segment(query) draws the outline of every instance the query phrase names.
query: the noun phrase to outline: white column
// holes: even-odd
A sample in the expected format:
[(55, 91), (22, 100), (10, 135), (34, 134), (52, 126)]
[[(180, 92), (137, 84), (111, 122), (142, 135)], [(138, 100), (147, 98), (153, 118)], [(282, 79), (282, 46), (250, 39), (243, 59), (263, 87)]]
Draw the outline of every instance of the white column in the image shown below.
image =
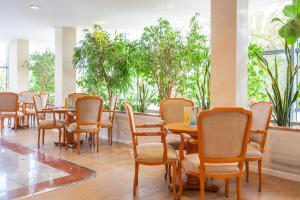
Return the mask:
[(76, 72), (72, 64), (72, 58), (76, 44), (76, 29), (68, 27), (56, 27), (55, 30), (55, 105), (60, 106), (64, 105), (64, 100), (68, 94), (76, 91)]
[(24, 65), (26, 60), (27, 62), (29, 58), (29, 44), (28, 40), (18, 39), (14, 40), (10, 40), (8, 48), (9, 48), (9, 54), (8, 65), (9, 69), (8, 90), (14, 92), (20, 92), (29, 90), (29, 73), (27, 69)]
[(212, 107), (225, 106), (247, 106), (247, 75), (248, 49), (248, 0), (211, 0), (211, 63), (212, 67), (211, 72), (211, 93)]

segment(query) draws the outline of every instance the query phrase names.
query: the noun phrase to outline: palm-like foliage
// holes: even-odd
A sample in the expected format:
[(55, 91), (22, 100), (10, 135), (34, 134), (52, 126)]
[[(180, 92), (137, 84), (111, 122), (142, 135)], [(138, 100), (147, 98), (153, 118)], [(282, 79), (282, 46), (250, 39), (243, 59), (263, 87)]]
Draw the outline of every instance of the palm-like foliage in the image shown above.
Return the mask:
[(269, 91), (267, 91), (268, 96), (271, 101), (273, 105), (273, 118), (275, 123), (279, 126), (290, 126), (291, 109), (293, 104), (296, 100), (298, 95), (298, 90), (294, 92), (294, 81), (298, 71), (299, 71), (299, 66), (294, 66), (292, 60), (292, 53), (287, 44), (285, 44), (285, 52), (287, 64), (286, 71), (286, 81), (285, 85), (284, 90), (280, 90), (279, 80), (278, 67), (278, 63), (275, 55), (275, 65), (273, 71), (266, 58), (263, 57), (259, 52), (254, 52), (258, 59), (258, 62), (261, 68), (270, 76), (272, 85), (272, 93)]
[(205, 110), (209, 109), (210, 107), (210, 76), (210, 61), (208, 58), (208, 61), (204, 67), (204, 71), (203, 78), (202, 80), (196, 79), (198, 93), (196, 93), (197, 98), (200, 104), (202, 109)]

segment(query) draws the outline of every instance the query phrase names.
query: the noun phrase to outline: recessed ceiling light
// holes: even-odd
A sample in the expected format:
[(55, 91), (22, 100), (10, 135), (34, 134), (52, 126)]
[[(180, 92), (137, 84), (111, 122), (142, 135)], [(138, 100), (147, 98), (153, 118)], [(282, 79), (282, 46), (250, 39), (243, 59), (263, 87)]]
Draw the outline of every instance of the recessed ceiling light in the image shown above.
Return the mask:
[(40, 9), (40, 6), (33, 4), (28, 7), (34, 10), (36, 10)]

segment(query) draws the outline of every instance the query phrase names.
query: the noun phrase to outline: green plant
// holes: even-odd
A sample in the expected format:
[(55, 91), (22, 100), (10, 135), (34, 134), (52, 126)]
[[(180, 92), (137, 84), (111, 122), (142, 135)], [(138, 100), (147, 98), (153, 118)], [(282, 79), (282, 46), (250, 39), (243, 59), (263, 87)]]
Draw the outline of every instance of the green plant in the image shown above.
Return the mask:
[(293, 3), (285, 6), (282, 11), (286, 18), (287, 19), (274, 18), (273, 17), (272, 22), (280, 22), (282, 23), (282, 27), (280, 28), (278, 32), (280, 37), (282, 37), (285, 41), (287, 44), (292, 45), (295, 43), (300, 36), (300, 0), (293, 0)]
[(123, 34), (116, 34), (112, 37), (98, 25), (94, 25), (93, 31), (84, 30), (85, 33), (84, 38), (76, 48), (73, 57), (73, 63), (79, 71), (81, 75), (77, 83), (89, 93), (98, 94), (110, 102), (113, 94), (119, 94), (127, 91), (131, 83), (130, 66), (128, 62), (129, 50), (128, 42)]
[(155, 91), (150, 91), (149, 87), (147, 85), (142, 79), (138, 78), (137, 79), (137, 89), (136, 96), (137, 94), (136, 102), (137, 100), (135, 107), (136, 105), (136, 110), (139, 112), (145, 112), (148, 108), (150, 105), (152, 101), (150, 100), (152, 99), (154, 94), (155, 94)]
[(263, 48), (262, 48), (256, 44), (250, 44), (248, 47), (248, 98), (248, 103), (251, 104), (255, 102), (261, 101), (265, 101), (269, 98), (268, 97), (265, 90), (267, 84), (266, 73), (259, 65), (257, 57), (255, 53), (261, 54), (264, 52)]
[(176, 91), (179, 84), (180, 80), (185, 74), (185, 70), (183, 60), (184, 52), (184, 44), (183, 39), (180, 32), (173, 29), (170, 24), (167, 20), (159, 19), (157, 25), (150, 26), (145, 28), (140, 41), (141, 54), (143, 61), (142, 66), (145, 70), (149, 72), (147, 76), (150, 84), (156, 85), (158, 92), (159, 100), (170, 98)]
[(210, 105), (210, 50), (209, 41), (206, 36), (202, 32), (201, 27), (199, 21), (199, 15), (198, 13), (190, 19), (190, 31), (187, 36), (186, 43), (184, 58), (185, 58), (185, 64), (186, 72), (185, 76), (182, 76), (179, 83), (178, 89), (180, 93), (189, 98), (195, 100), (199, 106), (201, 106), (203, 110), (209, 109)]
[(30, 86), (30, 90), (37, 93), (44, 92), (49, 92), (50, 96), (49, 97), (49, 103), (53, 103), (54, 99), (55, 87), (55, 81), (54, 77), (55, 71), (55, 56), (52, 52), (48, 51), (47, 51), (40, 53), (41, 52), (36, 52), (30, 55), (29, 60), (25, 62), (25, 66), (29, 71), (31, 76), (30, 81), (31, 85)]
[(286, 81), (284, 89), (280, 88), (279, 79), (277, 58), (275, 55), (275, 60), (274, 71), (271, 67), (268, 62), (259, 52), (254, 52), (258, 59), (258, 62), (261, 68), (268, 74), (271, 79), (272, 87), (272, 93), (267, 91), (268, 96), (271, 101), (273, 105), (273, 118), (275, 123), (279, 126), (290, 126), (290, 121), (292, 105), (296, 100), (298, 95), (298, 90), (294, 91), (294, 83), (295, 77), (299, 70), (299, 66), (294, 66), (292, 60), (292, 53), (289, 48), (288, 44), (285, 44), (285, 53), (287, 62), (286, 73)]

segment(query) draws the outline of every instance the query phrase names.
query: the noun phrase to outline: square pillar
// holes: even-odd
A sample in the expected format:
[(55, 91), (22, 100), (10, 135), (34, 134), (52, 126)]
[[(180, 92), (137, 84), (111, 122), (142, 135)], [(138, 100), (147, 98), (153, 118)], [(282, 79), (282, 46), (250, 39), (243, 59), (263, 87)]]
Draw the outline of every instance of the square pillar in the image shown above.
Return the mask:
[(211, 0), (211, 101), (212, 107), (229, 106), (247, 106), (247, 77), (248, 49), (248, 0)]
[(8, 75), (9, 73), (8, 80), (8, 91), (15, 92), (20, 92), (29, 90), (29, 74), (28, 70), (24, 65), (27, 60), (28, 62), (29, 56), (29, 40), (17, 39), (15, 40), (10, 40), (9, 42), (8, 51), (9, 55), (8, 64)]
[(76, 71), (72, 64), (72, 58), (76, 44), (76, 29), (68, 27), (56, 27), (55, 30), (55, 106), (64, 106), (64, 100), (70, 92), (71, 93), (76, 92)]

